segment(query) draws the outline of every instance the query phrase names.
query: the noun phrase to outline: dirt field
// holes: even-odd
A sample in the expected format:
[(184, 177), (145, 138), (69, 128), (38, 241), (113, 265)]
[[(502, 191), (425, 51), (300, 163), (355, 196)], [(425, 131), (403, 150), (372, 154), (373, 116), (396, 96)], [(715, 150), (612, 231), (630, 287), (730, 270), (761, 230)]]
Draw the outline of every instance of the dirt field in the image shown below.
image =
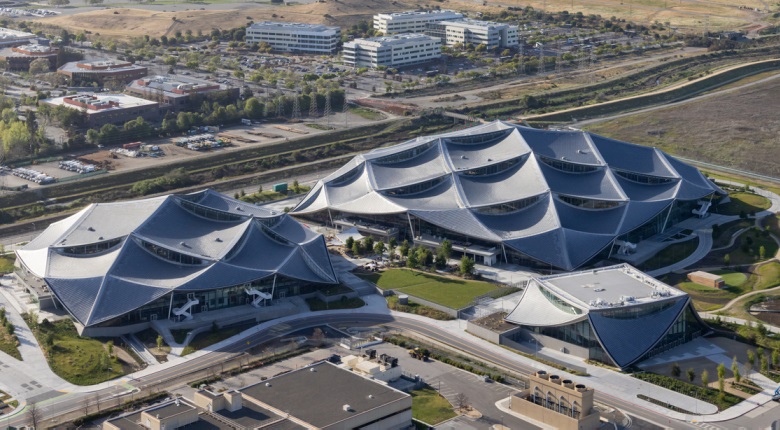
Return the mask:
[(617, 139), (657, 147), (676, 155), (773, 176), (780, 176), (780, 131), (780, 120), (774, 112), (780, 107), (780, 99), (776, 96), (780, 90), (780, 75), (766, 82), (758, 82), (731, 92), (673, 107), (623, 117), (586, 127), (590, 131)]
[[(36, 21), (78, 32), (86, 30), (106, 36), (123, 37), (146, 35), (157, 37), (187, 30), (207, 32), (214, 28), (227, 29), (243, 26), (250, 20), (257, 22), (265, 20), (327, 24), (348, 27), (363, 20), (370, 21), (375, 13), (418, 9), (427, 6), (407, 0), (328, 0), (322, 3), (295, 4), (280, 6), (246, 3), (214, 2), (168, 4), (162, 3), (127, 6), (126, 2), (113, 2), (105, 1), (106, 9), (73, 7), (61, 9), (62, 16), (41, 18)], [(551, 11), (567, 10), (571, 13), (595, 14), (607, 17), (613, 16), (640, 23), (666, 22), (682, 31), (689, 30), (749, 29), (758, 27), (770, 18), (770, 14), (751, 10), (765, 7), (760, 0), (745, 0), (738, 3), (748, 8), (740, 8), (724, 0), (707, 1), (703, 0), (641, 0), (637, 2), (617, 2), (609, 0), (546, 0), (517, 4), (521, 7), (530, 6)], [(504, 8), (476, 0), (445, 0), (437, 5), (442, 8), (473, 12), (499, 12)]]

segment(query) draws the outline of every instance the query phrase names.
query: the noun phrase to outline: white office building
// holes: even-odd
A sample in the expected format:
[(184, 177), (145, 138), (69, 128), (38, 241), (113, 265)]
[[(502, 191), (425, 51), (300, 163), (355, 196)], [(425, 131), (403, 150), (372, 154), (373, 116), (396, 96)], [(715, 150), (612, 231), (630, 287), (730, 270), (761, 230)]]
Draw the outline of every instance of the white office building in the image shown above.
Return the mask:
[(519, 42), (518, 36), (519, 30), (517, 26), (486, 21), (476, 20), (466, 18), (458, 20), (429, 23), (425, 33), (431, 36), (439, 37), (446, 46), (452, 46), (459, 43), (464, 45), (471, 44), (475, 46), (482, 44), (486, 45), (487, 49), (504, 48), (517, 46)]
[(336, 52), (341, 36), (340, 27), (319, 25), (315, 24), (271, 22), (260, 22), (248, 26), (246, 30), (246, 42), (250, 44), (266, 42), (275, 50), (288, 52), (301, 53), (330, 54)]
[(400, 35), (377, 37), (365, 39), (355, 39), (354, 41), (345, 43), (343, 49), (343, 58), (344, 64), (355, 67), (370, 67), (375, 68), (380, 66), (399, 67), (426, 62), (437, 59), (441, 56), (441, 38), (419, 34), (400, 34)]
[(401, 33), (425, 33), (428, 24), (448, 20), (457, 20), (463, 18), (463, 14), (448, 10), (435, 10), (431, 11), (421, 11), (417, 12), (413, 11), (374, 15), (373, 20), (373, 28), (385, 35), (389, 35)]

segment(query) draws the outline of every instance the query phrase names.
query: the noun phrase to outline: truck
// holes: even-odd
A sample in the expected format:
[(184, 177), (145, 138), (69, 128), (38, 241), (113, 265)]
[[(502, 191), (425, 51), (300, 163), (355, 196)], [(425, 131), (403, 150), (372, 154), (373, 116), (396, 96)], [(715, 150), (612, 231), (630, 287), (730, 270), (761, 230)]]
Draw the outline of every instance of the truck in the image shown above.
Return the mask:
[(241, 119), (241, 123), (244, 125), (250, 126), (252, 125), (252, 121), (249, 119)]

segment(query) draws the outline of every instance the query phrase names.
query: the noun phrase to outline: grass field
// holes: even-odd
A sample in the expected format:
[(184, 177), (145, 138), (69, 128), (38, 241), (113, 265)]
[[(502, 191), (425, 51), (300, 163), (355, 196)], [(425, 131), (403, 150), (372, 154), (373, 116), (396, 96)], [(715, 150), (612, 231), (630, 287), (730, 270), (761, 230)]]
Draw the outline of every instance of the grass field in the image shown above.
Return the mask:
[(771, 202), (765, 197), (750, 193), (741, 192), (729, 193), (731, 201), (714, 207), (713, 212), (726, 215), (738, 215), (742, 213), (748, 214), (762, 211), (771, 207)]
[(638, 266), (639, 270), (648, 271), (658, 269), (670, 265), (687, 257), (693, 253), (698, 246), (699, 241), (698, 236), (694, 238), (683, 242), (672, 244)]
[(350, 113), (357, 115), (365, 119), (377, 121), (388, 118), (387, 116), (380, 112), (366, 108), (362, 107), (353, 107), (349, 109)]
[(486, 282), (472, 281), (443, 277), (405, 269), (392, 269), (364, 276), (364, 278), (376, 284), (381, 288), (385, 290), (391, 289), (397, 292), (405, 293), (446, 306), (453, 309), (459, 309), (468, 305), (476, 297), (496, 289), (496, 286)]
[[(684, 104), (626, 116), (588, 126), (587, 130), (610, 137), (630, 142), (657, 147), (672, 154), (734, 168), (741, 169), (777, 177), (780, 173), (780, 164), (773, 160), (780, 160), (780, 119), (772, 113), (780, 106), (780, 98), (775, 96), (780, 89), (780, 78), (753, 85), (739, 90)], [(652, 136), (649, 130), (656, 131)]]
[(441, 396), (432, 388), (428, 387), (418, 390), (411, 391), (412, 399), (412, 412), (413, 418), (424, 422), (428, 424), (433, 425), (452, 418), (457, 415), (453, 410), (452, 406), (445, 398)]
[(361, 307), (365, 305), (365, 302), (359, 298), (355, 298), (338, 300), (327, 303), (318, 298), (308, 298), (306, 301), (311, 311), (331, 310), (338, 309), (352, 309)]
[(15, 257), (12, 255), (0, 257), (0, 274), (5, 274), (13, 272), (14, 268)]
[(713, 248), (717, 248), (727, 246), (730, 242), (732, 235), (741, 229), (750, 227), (754, 225), (753, 220), (741, 219), (720, 225), (717, 234), (713, 234)]
[(0, 351), (1, 351), (19, 360), (23, 359), (16, 345), (16, 340), (12, 336), (8, 334), (5, 327), (0, 327)]
[(728, 270), (713, 271), (712, 273), (722, 276), (727, 285), (725, 289), (717, 289), (686, 281), (679, 282), (676, 286), (689, 294), (697, 310), (710, 311), (720, 308), (733, 299), (749, 292), (762, 290), (780, 285), (780, 263), (772, 262), (759, 267), (752, 273), (745, 273)]
[(47, 348), (47, 358), (53, 371), (62, 378), (76, 385), (91, 385), (110, 380), (128, 373), (131, 369), (115, 359), (110, 360), (110, 366), (104, 370), (99, 364), (101, 355), (107, 351), (104, 343), (98, 340), (79, 336), (71, 320), (64, 320), (46, 324), (40, 324), (37, 336), (40, 344), (46, 344), (42, 341), (48, 334), (53, 336), (53, 346)]
[[(749, 264), (761, 261), (760, 254), (760, 248), (764, 246), (764, 259), (772, 258), (778, 252), (778, 244), (770, 237), (760, 236), (754, 236), (750, 233), (745, 232), (739, 238), (739, 246), (730, 253), (731, 265)], [(741, 244), (749, 239), (753, 241), (747, 247), (747, 251), (744, 250)]]

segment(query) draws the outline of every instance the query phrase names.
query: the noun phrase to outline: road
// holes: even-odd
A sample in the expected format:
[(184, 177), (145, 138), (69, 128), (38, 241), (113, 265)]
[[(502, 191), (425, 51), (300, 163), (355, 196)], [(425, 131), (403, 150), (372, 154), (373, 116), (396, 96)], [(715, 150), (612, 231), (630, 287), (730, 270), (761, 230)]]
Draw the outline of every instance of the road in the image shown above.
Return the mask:
[[(220, 365), (226, 361), (239, 355), (246, 350), (292, 332), (317, 325), (332, 324), (381, 325), (418, 334), (446, 344), (463, 352), (513, 372), (521, 374), (532, 372), (534, 368), (521, 362), (486, 353), (477, 341), (464, 340), (446, 332), (437, 327), (409, 318), (375, 314), (342, 314), (338, 315), (308, 315), (298, 319), (277, 324), (241, 340), (173, 367), (127, 381), (124, 385), (127, 389), (160, 391), (181, 384), (181, 379), (198, 371)], [(107, 404), (118, 397), (126, 400), (135, 395), (126, 390), (123, 397), (118, 385), (107, 383), (105, 388), (93, 393), (67, 393), (39, 403), (38, 407), (43, 419), (47, 420), (70, 413), (81, 414), (85, 399), (93, 401), (96, 395), (100, 397), (103, 404)], [(596, 397), (598, 401), (615, 407), (636, 418), (653, 423), (678, 429), (691, 429), (700, 427), (693, 424), (679, 421), (671, 422), (666, 416), (636, 406), (623, 399), (614, 397), (605, 392), (597, 392)], [(708, 428), (768, 428), (777, 411), (767, 412), (776, 405), (770, 404), (757, 409), (745, 416), (731, 422), (708, 425)], [(28, 423), (27, 414), (20, 414), (1, 422), (5, 425), (19, 426)], [(725, 423), (726, 427), (719, 426)]]

